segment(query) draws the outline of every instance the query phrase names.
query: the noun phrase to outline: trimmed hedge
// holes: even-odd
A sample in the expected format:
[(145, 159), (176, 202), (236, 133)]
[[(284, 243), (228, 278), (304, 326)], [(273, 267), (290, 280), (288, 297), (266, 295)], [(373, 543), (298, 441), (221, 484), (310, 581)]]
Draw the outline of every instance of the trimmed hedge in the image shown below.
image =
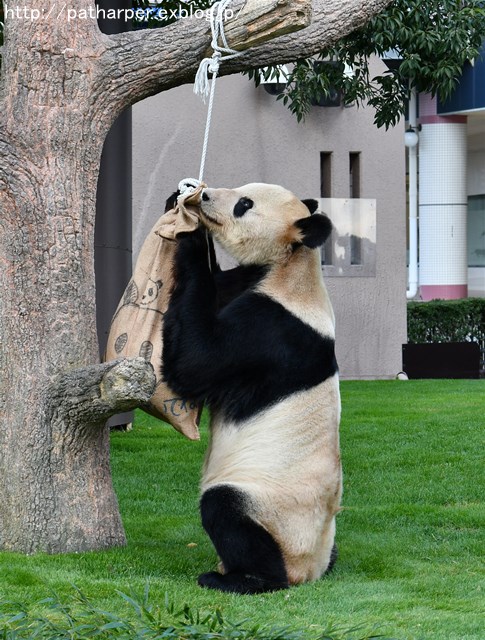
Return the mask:
[(434, 300), (427, 302), (409, 302), (407, 306), (407, 319), (408, 343), (465, 342), (478, 342), (481, 350), (481, 371), (485, 371), (485, 298), (469, 298), (457, 300)]

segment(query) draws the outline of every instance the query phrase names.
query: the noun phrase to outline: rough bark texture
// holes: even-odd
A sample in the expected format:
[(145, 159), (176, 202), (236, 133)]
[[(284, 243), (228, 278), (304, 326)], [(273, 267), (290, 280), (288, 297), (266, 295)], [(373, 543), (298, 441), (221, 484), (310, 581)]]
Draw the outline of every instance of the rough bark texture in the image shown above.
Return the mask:
[[(110, 70), (113, 89), (124, 106), (131, 104), (156, 93), (188, 82), (192, 82), (201, 59), (209, 53), (207, 45), (210, 40), (210, 30), (204, 20), (188, 19), (163, 29), (164, 38), (155, 30), (148, 33), (141, 31), (119, 34), (111, 38), (103, 62)], [(312, 0), (311, 24), (297, 33), (288, 33), (270, 42), (246, 51), (244, 55), (223, 63), (220, 72), (222, 76), (273, 63), (282, 63), (313, 55), (329, 44), (367, 22), (370, 18), (388, 5), (391, 0)], [(241, 20), (242, 11), (237, 17), (238, 10), (244, 5), (244, 0), (234, 0), (232, 7), (236, 14), (235, 20)], [(228, 43), (231, 48), (243, 50), (245, 45), (228, 37)], [(278, 0), (277, 5), (292, 4), (291, 0)], [(273, 5), (273, 1), (260, 0), (260, 4)], [(303, 6), (299, 5), (298, 12), (303, 11)], [(128, 76), (131, 82), (125, 81)]]
[(0, 532), (3, 548), (33, 552), (41, 549), (48, 552), (62, 552), (106, 548), (124, 543), (125, 539), (116, 499), (112, 487), (109, 460), (109, 431), (103, 427), (105, 422), (114, 412), (131, 409), (148, 400), (155, 387), (155, 375), (150, 365), (140, 358), (92, 366), (59, 375), (45, 389), (40, 389), (41, 403), (36, 412), (37, 422), (26, 441), (19, 442), (19, 424), (3, 425), (2, 446), (10, 445), (17, 455), (9, 455), (10, 469), (0, 468), (6, 480), (0, 505)]
[[(126, 106), (153, 93), (192, 80), (210, 41), (208, 22), (191, 18), (159, 31), (137, 31), (114, 36), (102, 35), (94, 18), (67, 19), (54, 0), (9, 1), (6, 19), (0, 94), (0, 549), (58, 552), (97, 549), (123, 543), (124, 534), (111, 484), (106, 418), (116, 412), (130, 409), (147, 400), (153, 389), (153, 372), (144, 361), (126, 361), (115, 366), (97, 365), (98, 355), (95, 327), (94, 254), (93, 247), (96, 187), (102, 146), (111, 124)], [(255, 48), (223, 67), (223, 72), (233, 72), (252, 66), (308, 55), (357, 26), (386, 4), (388, 0), (313, 0), (313, 25), (297, 35), (285, 35), (272, 44)], [(237, 48), (301, 28), (308, 20), (309, 0), (269, 0), (265, 3), (252, 0), (227, 31), (230, 46)], [(77, 0), (71, 7), (95, 15), (93, 0)], [(234, 1), (235, 12), (245, 3)]]

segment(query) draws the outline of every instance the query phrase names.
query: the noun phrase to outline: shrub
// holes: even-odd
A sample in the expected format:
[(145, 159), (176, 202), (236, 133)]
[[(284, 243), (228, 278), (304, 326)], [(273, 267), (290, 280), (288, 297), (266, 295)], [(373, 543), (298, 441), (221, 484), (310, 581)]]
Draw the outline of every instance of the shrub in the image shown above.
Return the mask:
[(481, 371), (485, 371), (485, 298), (468, 298), (457, 300), (434, 300), (427, 302), (409, 302), (407, 308), (408, 343), (465, 342), (479, 342), (481, 353)]

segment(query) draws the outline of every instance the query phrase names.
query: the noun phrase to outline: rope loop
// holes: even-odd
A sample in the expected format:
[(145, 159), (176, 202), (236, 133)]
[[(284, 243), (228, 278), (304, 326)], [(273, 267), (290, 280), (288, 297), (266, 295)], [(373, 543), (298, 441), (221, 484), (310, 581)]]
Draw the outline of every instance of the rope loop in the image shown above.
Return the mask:
[(208, 66), (208, 71), (213, 74), (217, 74), (219, 70), (221, 57), (222, 57), (222, 53), (219, 51), (214, 51), (214, 52), (210, 60), (210, 64)]
[[(224, 18), (227, 7), (232, 0), (220, 0), (211, 6), (210, 11), (210, 24), (212, 37), (211, 44), (213, 51), (211, 58), (204, 58), (199, 65), (194, 84), (194, 93), (200, 95), (205, 103), (206, 99), (209, 94), (209, 83), (208, 72), (212, 73), (213, 77), (218, 74), (220, 64), (223, 60), (227, 60), (242, 55), (242, 53), (229, 47), (227, 41), (224, 30)], [(221, 39), (222, 45), (218, 44)], [(217, 8), (217, 13), (214, 12)]]
[(178, 201), (187, 194), (192, 193), (201, 185), (201, 181), (193, 178), (187, 178), (180, 181), (178, 185), (178, 190), (180, 194), (177, 198)]

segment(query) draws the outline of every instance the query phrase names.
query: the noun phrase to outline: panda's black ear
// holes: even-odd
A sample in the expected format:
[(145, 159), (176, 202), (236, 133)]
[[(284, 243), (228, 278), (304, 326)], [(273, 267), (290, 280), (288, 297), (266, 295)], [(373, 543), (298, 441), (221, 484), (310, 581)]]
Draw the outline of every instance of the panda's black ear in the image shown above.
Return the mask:
[(318, 209), (318, 201), (314, 199), (306, 199), (302, 200), (302, 202), (308, 209), (311, 215), (312, 214)]
[(312, 249), (322, 245), (330, 235), (332, 230), (332, 224), (330, 220), (326, 215), (320, 214), (316, 214), (297, 220), (294, 224), (296, 228), (300, 231), (299, 236), (299, 244), (302, 244)]

